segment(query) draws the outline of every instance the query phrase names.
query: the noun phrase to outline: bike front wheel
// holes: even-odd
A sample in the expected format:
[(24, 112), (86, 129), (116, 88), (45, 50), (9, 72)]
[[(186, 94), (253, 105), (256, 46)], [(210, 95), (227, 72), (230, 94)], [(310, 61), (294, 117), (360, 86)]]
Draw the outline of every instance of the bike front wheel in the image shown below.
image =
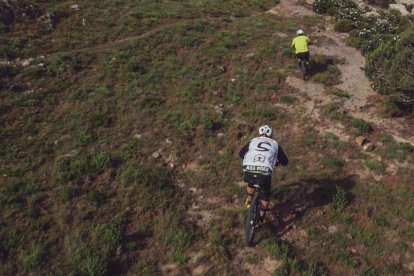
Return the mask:
[(254, 195), (249, 209), (246, 217), (245, 232), (245, 246), (251, 246), (252, 241), (253, 241), (255, 229), (258, 227), (259, 217), (260, 216), (259, 211), (259, 196), (257, 190)]

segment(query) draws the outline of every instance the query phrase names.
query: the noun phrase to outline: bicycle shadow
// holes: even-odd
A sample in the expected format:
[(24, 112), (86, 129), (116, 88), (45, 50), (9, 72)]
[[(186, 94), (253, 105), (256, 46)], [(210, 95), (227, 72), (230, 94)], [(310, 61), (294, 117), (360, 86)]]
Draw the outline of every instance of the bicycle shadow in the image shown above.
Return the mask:
[(331, 57), (323, 56), (316, 55), (312, 57), (309, 62), (310, 64), (309, 72), (308, 73), (310, 76), (313, 75), (320, 73), (326, 72), (328, 70), (328, 66), (333, 65), (338, 63), (338, 61), (333, 57)]
[(270, 230), (279, 237), (292, 230), (295, 222), (302, 218), (305, 213), (309, 210), (316, 207), (320, 207), (331, 203), (336, 191), (336, 186), (340, 187), (346, 191), (348, 204), (353, 201), (354, 197), (349, 191), (354, 187), (356, 175), (351, 175), (341, 179), (307, 179), (282, 187), (275, 197), (279, 203), (275, 204), (270, 210), (270, 216), (276, 217), (277, 221), (270, 223)]

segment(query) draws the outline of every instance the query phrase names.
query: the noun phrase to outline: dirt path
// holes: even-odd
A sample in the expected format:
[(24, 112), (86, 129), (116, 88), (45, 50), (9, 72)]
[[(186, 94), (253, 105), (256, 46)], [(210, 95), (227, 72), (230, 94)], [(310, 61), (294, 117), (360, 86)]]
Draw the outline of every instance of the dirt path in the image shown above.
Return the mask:
[[(333, 30), (332, 19), (328, 17), (323, 32), (317, 29), (310, 33), (311, 37), (316, 35), (320, 36), (321, 34), (327, 37), (332, 42), (310, 47), (311, 53), (335, 57), (346, 62), (337, 66), (341, 72), (341, 83), (335, 87), (347, 92), (351, 97), (342, 103), (343, 109), (350, 115), (354, 117), (363, 119), (371, 124), (377, 129), (390, 134), (398, 141), (414, 144), (414, 135), (409, 132), (409, 128), (404, 118), (380, 118), (379, 104), (371, 101), (377, 94), (372, 88), (369, 80), (365, 75), (363, 69), (365, 65), (365, 59), (359, 50), (352, 47), (347, 46), (345, 42), (348, 34), (338, 33)], [(313, 103), (305, 103), (309, 114), (318, 120), (320, 116), (318, 112), (321, 105), (338, 100), (334, 97), (327, 94), (324, 86), (313, 83), (309, 81), (305, 82), (295, 77), (288, 77), (286, 81), (289, 85), (306, 94), (312, 99)], [(309, 1), (306, 6), (298, 5), (298, 1), (281, 0), (279, 5), (269, 10), (268, 12), (275, 15), (292, 17), (303, 16), (314, 16), (318, 14), (309, 9), (311, 3)], [(329, 128), (336, 129), (335, 124), (331, 124)], [(339, 131), (343, 127), (339, 126)]]

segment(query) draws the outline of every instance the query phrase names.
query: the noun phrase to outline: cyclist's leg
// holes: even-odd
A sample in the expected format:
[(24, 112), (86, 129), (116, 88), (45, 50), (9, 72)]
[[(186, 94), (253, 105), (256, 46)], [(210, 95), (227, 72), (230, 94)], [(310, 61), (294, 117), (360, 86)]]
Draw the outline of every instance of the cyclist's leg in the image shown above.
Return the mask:
[(304, 55), (304, 58), (308, 66), (310, 63), (309, 62), (310, 56), (309, 51), (305, 53), (307, 54)]
[(245, 172), (244, 177), (244, 182), (247, 184), (246, 189), (247, 198), (246, 199), (246, 205), (249, 205), (252, 200), (252, 198), (254, 194), (255, 189), (253, 185), (255, 178), (253, 174), (249, 172)]
[(300, 65), (301, 59), (301, 54), (299, 53), (297, 54), (296, 55), (296, 56), (298, 60), (298, 66), (301, 67), (301, 63)]
[(271, 175), (267, 175), (265, 176), (261, 176), (260, 186), (262, 190), (262, 193), (260, 199), (260, 215), (263, 219), (266, 215), (266, 211), (269, 205), (269, 202), (271, 190)]

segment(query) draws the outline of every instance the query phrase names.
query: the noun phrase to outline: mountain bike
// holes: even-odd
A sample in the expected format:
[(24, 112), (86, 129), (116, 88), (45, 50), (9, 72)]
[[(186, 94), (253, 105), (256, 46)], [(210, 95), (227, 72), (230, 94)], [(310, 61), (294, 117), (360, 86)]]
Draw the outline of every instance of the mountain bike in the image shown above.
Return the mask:
[(245, 246), (251, 246), (254, 236), (256, 230), (259, 226), (260, 212), (259, 204), (260, 200), (260, 196), (262, 192), (261, 188), (258, 184), (254, 184), (255, 190), (248, 212), (246, 216), (245, 233)]
[(302, 76), (303, 80), (306, 80), (308, 74), (309, 68), (309, 66), (305, 59), (300, 59), (299, 64), (300, 70), (301, 68)]

